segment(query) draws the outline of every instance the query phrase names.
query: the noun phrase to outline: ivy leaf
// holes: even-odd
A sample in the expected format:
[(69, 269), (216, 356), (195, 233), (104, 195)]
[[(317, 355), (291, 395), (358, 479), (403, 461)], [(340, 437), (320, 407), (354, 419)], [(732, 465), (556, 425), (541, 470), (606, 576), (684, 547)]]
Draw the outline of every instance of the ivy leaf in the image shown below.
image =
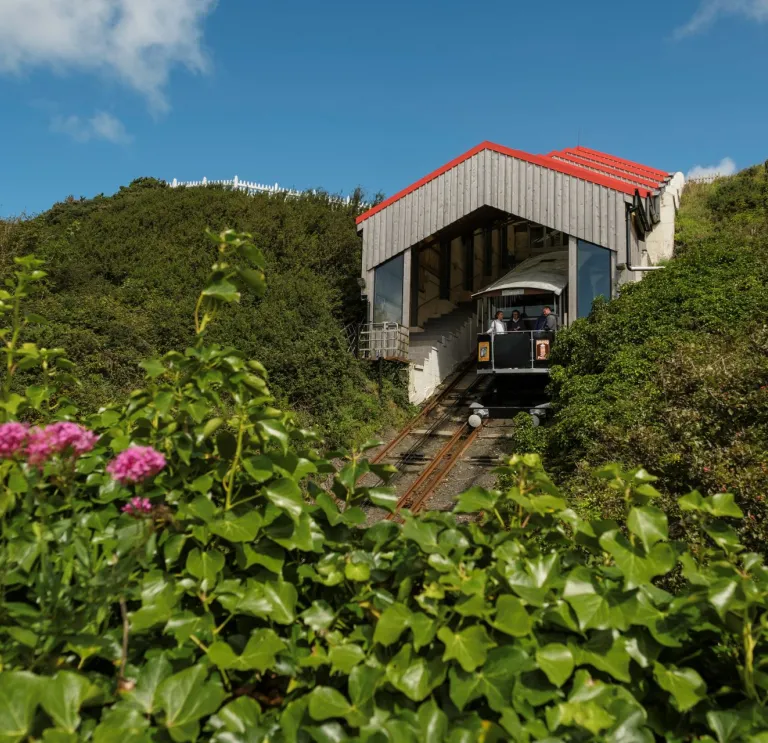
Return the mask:
[(0, 740), (4, 743), (16, 743), (26, 738), (34, 717), (36, 708), (42, 697), (45, 681), (31, 673), (24, 671), (11, 671), (0, 673)]
[(404, 605), (399, 603), (395, 603), (388, 607), (384, 611), (378, 619), (374, 633), (373, 642), (386, 646), (393, 644), (408, 627), (411, 614), (410, 610)]
[(163, 653), (148, 660), (142, 668), (136, 683), (136, 687), (130, 694), (130, 698), (135, 701), (146, 715), (155, 714), (157, 707), (157, 691), (161, 683), (172, 674), (172, 666)]
[(213, 682), (204, 683), (209, 669), (200, 664), (186, 669), (164, 680), (157, 691), (159, 704), (165, 715), (164, 723), (174, 741), (181, 743), (198, 740), (199, 732), (199, 720), (212, 714), (217, 710), (226, 695), (218, 684)]
[(211, 532), (231, 542), (251, 542), (255, 539), (262, 524), (262, 519), (258, 511), (254, 510), (236, 518), (231, 512), (227, 512), (222, 519), (209, 524), (209, 528)]
[(646, 556), (638, 547), (632, 546), (624, 536), (617, 530), (613, 530), (604, 534), (600, 537), (600, 544), (614, 559), (617, 566), (624, 576), (624, 586), (627, 591), (651, 582), (652, 578), (668, 573), (674, 566), (675, 560), (674, 553), (670, 546), (665, 543), (655, 545)]
[(433, 690), (442, 684), (446, 676), (446, 666), (441, 660), (436, 658), (429, 660), (420, 656), (412, 657), (412, 650), (410, 645), (404, 645), (398, 653), (389, 663), (386, 668), (386, 675), (388, 680), (394, 688), (400, 691), (413, 701), (419, 702), (424, 700)]
[(335, 614), (330, 605), (326, 601), (321, 600), (313, 602), (309, 609), (303, 612), (300, 616), (305, 624), (315, 631), (326, 630), (330, 628), (335, 618)]
[(469, 673), (485, 663), (488, 650), (497, 644), (490, 639), (483, 625), (475, 625), (455, 634), (447, 627), (443, 627), (438, 631), (437, 636), (445, 646), (444, 661), (456, 659), (463, 669)]
[(257, 455), (243, 460), (243, 467), (247, 473), (255, 483), (259, 484), (268, 480), (272, 477), (274, 473), (272, 461), (267, 457), (263, 455)]
[(267, 440), (275, 440), (279, 442), (282, 452), (286, 453), (288, 449), (289, 439), (289, 435), (285, 427), (280, 421), (267, 419), (256, 422), (256, 427), (259, 431)]
[(442, 743), (446, 740), (448, 728), (448, 720), (446, 715), (437, 705), (433, 698), (421, 704), (417, 714), (419, 730), (419, 739), (421, 743)]
[(165, 367), (159, 359), (150, 359), (139, 362), (139, 366), (143, 368), (150, 379), (156, 378), (165, 372)]
[(454, 512), (459, 513), (473, 513), (481, 511), (493, 512), (500, 494), (497, 492), (492, 492), (478, 486), (474, 486), (460, 495), (457, 502)]
[(264, 273), (260, 270), (249, 268), (238, 268), (237, 271), (239, 276), (248, 287), (253, 290), (257, 297), (262, 297), (266, 289), (266, 285)]
[(149, 726), (149, 719), (137, 709), (133, 708), (114, 707), (111, 711), (107, 711), (99, 725), (95, 728), (93, 736), (93, 743), (113, 743), (118, 740), (122, 743), (143, 743), (147, 740), (146, 733)]
[(602, 731), (612, 726), (616, 720), (599, 702), (592, 700), (561, 703), (557, 708), (560, 715), (560, 725), (565, 726), (577, 726), (587, 730), (596, 736)]
[(481, 681), (481, 689), (486, 698), (491, 709), (498, 712), (502, 711), (510, 702), (515, 684), (515, 679), (524, 673), (535, 669), (535, 664), (532, 658), (521, 648), (511, 645), (507, 645), (490, 650), (486, 664), (475, 673)]
[(706, 716), (709, 726), (716, 734), (718, 743), (729, 743), (733, 741), (741, 740), (741, 732), (744, 725), (744, 720), (738, 713), (726, 711), (709, 711)]
[[(255, 700), (247, 696), (240, 696), (220, 709), (210, 720), (211, 724), (216, 728), (222, 726), (228, 732), (244, 736), (249, 730), (257, 727), (261, 719), (261, 708)], [(216, 737), (212, 740), (219, 740), (223, 743), (225, 739), (222, 735), (222, 739)]]
[(237, 656), (229, 644), (223, 641), (217, 641), (208, 648), (208, 656), (212, 663), (225, 670), (231, 669), (240, 671), (255, 670), (262, 673), (274, 665), (276, 655), (287, 646), (272, 629), (259, 629), (252, 632), (249, 640), (241, 655)]
[(660, 663), (654, 662), (654, 677), (660, 687), (672, 695), (677, 709), (684, 713), (706, 697), (707, 689), (705, 683), (699, 674), (692, 668), (686, 668), (666, 667)]
[(59, 671), (46, 685), (41, 698), (42, 706), (57, 726), (70, 733), (76, 732), (81, 720), (78, 713), (82, 704), (88, 699), (99, 695), (100, 691), (84, 676), (74, 672), (66, 671)]
[(217, 574), (222, 571), (225, 563), (224, 555), (220, 552), (213, 550), (202, 552), (198, 549), (194, 549), (189, 553), (186, 563), (186, 570), (193, 576), (199, 579), (204, 590), (208, 590), (215, 584)]
[(496, 615), (493, 624), (494, 628), (511, 636), (516, 637), (522, 637), (529, 634), (532, 628), (533, 622), (522, 601), (518, 598), (507, 594), (503, 594), (498, 598), (496, 606)]
[(720, 518), (743, 518), (743, 511), (735, 504), (733, 494), (729, 493), (718, 493), (707, 499), (709, 508), (707, 510), (714, 516)]
[(597, 587), (590, 571), (582, 568), (577, 568), (569, 575), (564, 587), (563, 596), (572, 607), (578, 620), (579, 628), (583, 631), (590, 629), (605, 629), (611, 626), (612, 614), (609, 602)]
[(349, 695), (354, 705), (359, 708), (374, 697), (375, 691), (384, 674), (383, 668), (374, 668), (370, 666), (358, 664), (350, 671), (348, 683)]
[(292, 584), (281, 579), (278, 581), (271, 581), (264, 584), (264, 596), (271, 604), (271, 610), (269, 618), (280, 624), (291, 624), (295, 619), (295, 608), (298, 598), (297, 588)]
[(365, 659), (365, 654), (361, 647), (355, 644), (350, 643), (336, 646), (330, 649), (328, 656), (331, 663), (333, 672), (339, 672), (348, 676), (353, 668)]
[(273, 504), (287, 513), (294, 522), (298, 522), (306, 506), (301, 490), (293, 480), (286, 478), (281, 478), (265, 486), (265, 493), (267, 497)]
[(346, 698), (338, 691), (334, 688), (321, 686), (313, 689), (309, 696), (309, 714), (316, 722), (338, 717), (343, 717), (351, 711), (352, 707)]
[(630, 511), (627, 522), (630, 532), (639, 537), (648, 553), (658, 541), (666, 541), (668, 537), (668, 523), (666, 514), (658, 508), (647, 506), (633, 507)]
[(449, 672), (449, 695), (451, 700), (460, 712), (469, 704), (482, 696), (483, 679), (479, 674), (471, 672), (466, 672), (452, 666)]
[(379, 488), (368, 488), (366, 494), (369, 500), (377, 506), (385, 509), (391, 513), (395, 511), (396, 506), (399, 500), (398, 496), (393, 488), (377, 487)]
[(551, 643), (537, 650), (536, 655), (536, 660), (540, 669), (544, 672), (551, 683), (560, 688), (571, 675), (574, 669), (574, 659), (570, 649), (565, 645), (558, 643)]
[(411, 615), (408, 623), (413, 635), (413, 639), (414, 649), (418, 651), (422, 647), (429, 645), (436, 635), (438, 622), (436, 620), (421, 612), (414, 612)]
[(202, 291), (203, 295), (212, 299), (228, 303), (239, 302), (240, 298), (240, 294), (235, 285), (225, 279), (220, 280), (209, 284)]
[(421, 550), (427, 554), (440, 551), (437, 539), (440, 529), (439, 525), (410, 516), (406, 516), (404, 525), (402, 529), (402, 537), (407, 540), (411, 540), (417, 543)]

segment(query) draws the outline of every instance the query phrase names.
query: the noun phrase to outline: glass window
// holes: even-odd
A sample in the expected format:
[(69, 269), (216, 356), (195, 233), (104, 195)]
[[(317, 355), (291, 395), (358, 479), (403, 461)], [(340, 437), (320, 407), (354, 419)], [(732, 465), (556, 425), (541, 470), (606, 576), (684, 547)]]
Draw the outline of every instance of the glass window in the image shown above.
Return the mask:
[(586, 317), (590, 313), (594, 299), (601, 295), (607, 299), (611, 299), (611, 258), (609, 250), (578, 239), (578, 280), (577, 293), (579, 318)]
[(403, 282), (404, 260), (403, 253), (379, 266), (375, 269), (374, 284), (374, 293), (373, 322), (403, 322)]

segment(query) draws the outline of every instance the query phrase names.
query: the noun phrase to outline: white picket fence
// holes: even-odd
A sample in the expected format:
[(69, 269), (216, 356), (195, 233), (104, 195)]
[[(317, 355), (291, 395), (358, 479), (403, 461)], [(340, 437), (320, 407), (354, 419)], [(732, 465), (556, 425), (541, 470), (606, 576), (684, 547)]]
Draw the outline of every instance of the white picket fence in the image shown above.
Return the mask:
[[(205, 177), (198, 181), (178, 181), (175, 177), (170, 183), (171, 188), (182, 187), (202, 187), (212, 185), (218, 185), (252, 194), (265, 193), (292, 196), (299, 196), (305, 193), (317, 194), (316, 190), (302, 192), (281, 187), (276, 183), (272, 185), (243, 180), (236, 176), (231, 180), (209, 180)], [(351, 204), (351, 196), (343, 197), (329, 194), (329, 199), (344, 205)], [(360, 204), (364, 209), (368, 204)]]

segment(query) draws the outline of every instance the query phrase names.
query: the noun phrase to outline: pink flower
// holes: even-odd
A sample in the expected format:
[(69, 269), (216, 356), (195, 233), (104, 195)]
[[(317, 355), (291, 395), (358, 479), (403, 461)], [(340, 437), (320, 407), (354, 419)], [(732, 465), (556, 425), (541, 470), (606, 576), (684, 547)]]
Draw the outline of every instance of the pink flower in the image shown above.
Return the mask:
[(42, 428), (34, 428), (29, 431), (26, 449), (26, 453), (30, 464), (39, 466), (55, 455), (69, 454), (74, 457), (78, 457), (92, 450), (98, 438), (96, 434), (75, 423), (67, 422), (58, 422)]
[(151, 447), (135, 446), (122, 451), (107, 467), (107, 472), (116, 480), (125, 485), (131, 483), (140, 483), (155, 475), (165, 467), (166, 461), (164, 456), (159, 452)]
[(17, 422), (8, 422), (0, 425), (0, 459), (9, 459), (18, 454), (22, 450), (28, 434), (28, 426)]
[(152, 504), (148, 498), (134, 497), (122, 509), (123, 512), (136, 516), (140, 516), (143, 514), (152, 512)]

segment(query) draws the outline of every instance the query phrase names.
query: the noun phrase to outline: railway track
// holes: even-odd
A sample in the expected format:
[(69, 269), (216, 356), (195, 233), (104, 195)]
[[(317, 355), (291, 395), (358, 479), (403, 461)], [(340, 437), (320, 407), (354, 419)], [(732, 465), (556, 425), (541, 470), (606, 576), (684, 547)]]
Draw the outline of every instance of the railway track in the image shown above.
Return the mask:
[[(541, 390), (523, 388), (517, 383), (505, 389), (489, 386), (493, 377), (476, 375), (474, 359), (470, 359), (441, 391), (385, 446), (371, 459), (373, 463), (391, 463), (397, 469), (387, 484), (394, 487), (399, 497), (393, 513), (387, 513), (371, 504), (367, 507), (369, 523), (381, 519), (400, 520), (399, 512), (403, 509), (415, 512), (429, 508), (447, 508), (452, 500), (452, 488), (457, 492), (489, 477), (488, 470), (497, 465), (505, 452), (500, 440), (510, 438), (512, 427), (508, 421), (518, 411), (529, 411), (542, 403)], [(496, 413), (484, 419), (484, 424), (474, 429), (468, 422), (471, 402), (480, 402)], [(498, 419), (494, 416), (500, 412), (504, 412)]]
[(472, 428), (466, 423), (460, 426), (449, 440), (416, 479), (399, 498), (394, 511), (386, 516), (387, 521), (400, 519), (399, 511), (406, 508), (415, 513), (424, 508), (430, 496), (458, 462), (480, 433), (482, 427)]
[[(472, 396), (481, 392), (488, 380), (475, 376), (474, 359), (470, 359), (456, 374), (451, 382), (413, 419), (372, 459), (372, 463), (392, 462), (398, 470), (388, 483), (402, 492), (394, 513), (383, 516), (388, 519), (398, 518), (397, 512), (404, 507), (414, 511), (422, 510), (428, 504), (430, 496), (454, 467), (477, 438), (481, 429), (472, 429), (467, 422), (467, 402)], [(439, 451), (433, 450), (440, 443)]]

